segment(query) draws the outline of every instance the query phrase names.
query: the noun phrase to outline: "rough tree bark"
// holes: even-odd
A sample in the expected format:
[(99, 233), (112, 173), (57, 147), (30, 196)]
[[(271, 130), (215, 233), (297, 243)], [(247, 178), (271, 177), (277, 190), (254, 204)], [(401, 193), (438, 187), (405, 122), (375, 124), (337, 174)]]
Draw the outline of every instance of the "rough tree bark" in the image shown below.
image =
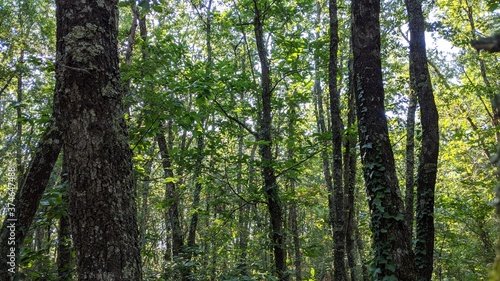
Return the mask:
[(409, 229), (404, 219), (404, 207), (396, 175), (393, 152), (389, 138), (384, 103), (384, 92), (381, 66), (380, 43), (380, 0), (352, 0), (352, 29), (354, 84), (356, 99), (358, 122), (358, 130), (364, 177), (369, 200), (369, 205), (371, 212), (371, 226), (373, 237), (374, 258), (373, 263), (375, 270), (372, 277), (375, 280), (404, 280), (411, 281), (416, 279), (413, 255), (409, 233)]
[(437, 164), (439, 152), (439, 142), (438, 113), (434, 99), (430, 76), (428, 68), (426, 52), (424, 19), (420, 0), (406, 0), (406, 5), (409, 19), (410, 39), (410, 82), (411, 89), (417, 96), (420, 107), (422, 132), (422, 143), (419, 161), (417, 182), (416, 229), (415, 259), (418, 275), (418, 280), (424, 281), (432, 279), (434, 248), (434, 196), (437, 171)]
[(122, 93), (118, 64), (117, 35), (118, 11), (116, 0), (84, 1), (57, 0), (56, 91), (54, 102), (54, 112), (64, 140), (64, 160), (68, 164), (69, 184), (69, 212), (77, 264), (77, 275), (79, 280), (142, 280), (140, 252), (138, 243), (137, 212), (135, 204), (135, 192), (131, 158), (132, 154), (128, 145), (127, 130), (123, 116)]

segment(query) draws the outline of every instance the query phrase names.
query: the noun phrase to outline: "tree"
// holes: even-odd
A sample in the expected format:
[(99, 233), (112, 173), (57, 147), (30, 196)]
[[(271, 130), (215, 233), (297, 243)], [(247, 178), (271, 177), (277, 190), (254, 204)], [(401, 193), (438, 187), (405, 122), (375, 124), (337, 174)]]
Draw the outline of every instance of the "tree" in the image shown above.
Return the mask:
[[(16, 192), (15, 199), (11, 205), (6, 205), (13, 208), (13, 212), (9, 211), (9, 217), (18, 220), (14, 222), (5, 219), (2, 226), (1, 238), (2, 244), (0, 247), (1, 258), (0, 271), (0, 278), (4, 280), (9, 280), (15, 276), (12, 273), (9, 278), (9, 268), (13, 268), (17, 271), (19, 253), (37, 210), (40, 201), (50, 178), (54, 166), (58, 158), (62, 144), (61, 133), (54, 121), (49, 123), (47, 128), (40, 140), (34, 156), (21, 186)], [(14, 245), (8, 243), (13, 228), (8, 228), (14, 223), (15, 237)], [(8, 264), (11, 255), (14, 254), (15, 260), (13, 264)], [(12, 245), (15, 251), (12, 253)], [(14, 216), (10, 216), (11, 212)]]
[[(471, 46), (475, 48), (478, 52), (484, 50), (490, 52), (500, 52), (500, 35), (496, 35), (491, 37), (471, 41)], [(500, 280), (500, 260), (499, 249), (500, 247), (497, 241), (496, 259), (495, 260), (493, 270), (491, 274), (491, 280), (497, 281)], [(497, 94), (492, 102), (492, 106), (495, 112), (499, 112), (500, 99), (500, 95)], [(496, 191), (496, 211), (497, 215), (500, 215), (500, 206), (499, 202), (500, 194), (500, 186), (497, 186)], [(498, 168), (497, 175), (500, 174), (500, 161), (497, 159), (500, 159), (500, 151), (497, 147), (497, 154), (495, 157), (494, 161), (497, 165)]]
[[(74, 265), (72, 255), (71, 228), (69, 218), (67, 213), (60, 217), (59, 222), (58, 238), (57, 259), (58, 280), (69, 281), (75, 279), (72, 273), (74, 269), (73, 267)], [(67, 199), (68, 175), (64, 162), (62, 165), (61, 180), (61, 184), (65, 192), (62, 198), (65, 203), (63, 206), (64, 210), (67, 211)]]
[[(183, 1), (140, 1), (117, 1), (119, 13), (117, 40), (125, 117), (132, 152), (132, 168), (138, 188), (140, 240), (143, 280), (277, 280), (280, 273), (290, 280), (341, 280), (348, 276), (347, 280), (407, 279), (391, 255), (400, 244), (393, 235), (403, 226), (398, 220), (406, 220), (408, 240), (413, 241), (414, 261), (424, 261), (421, 271), (415, 265), (415, 275), (432, 274), (432, 280), (485, 280), (495, 256), (498, 223), (493, 210), (496, 166), (490, 162), (500, 137), (498, 111), (493, 107), (499, 84), (497, 53), (479, 52), (469, 45), (471, 41), (491, 49), (496, 37), (480, 40), (498, 30), (498, 0), (450, 0), (420, 1), (426, 21), (426, 52), (439, 119), (439, 170), (435, 186), (434, 249), (424, 250), (432, 234), (416, 242), (417, 179), (430, 178), (417, 171), (423, 159), (423, 143), (429, 135), (423, 120), (425, 114), (416, 90), (419, 82), (409, 72), (410, 39), (419, 39), (406, 28), (409, 16), (405, 6), (393, 0), (380, 7), (380, 66), (369, 57), (378, 51), (378, 41), (364, 34), (373, 28), (371, 16), (355, 17), (344, 0), (328, 1), (256, 0), (262, 31), (256, 32), (256, 12), (254, 0), (226, 1), (199, 0)], [(64, 177), (71, 182), (75, 172), (65, 173), (64, 163), (53, 150), (58, 146), (44, 141), (52, 113), (55, 80), (56, 12), (54, 0), (0, 0), (0, 194), (1, 220), (5, 219), (12, 196), (8, 189), (12, 168), (25, 173), (18, 189), (16, 237), (25, 242), (17, 244), (18, 279), (76, 279), (74, 243), (63, 243), (74, 237), (68, 230)], [(69, 53), (86, 52), (85, 61), (58, 64), (59, 73), (65, 71), (77, 87), (83, 79), (94, 89), (85, 103), (74, 102), (73, 113), (89, 112), (87, 121), (111, 143), (106, 129), (122, 121), (115, 110), (107, 110), (111, 100), (94, 98), (101, 80), (110, 71), (116, 74), (106, 60), (88, 67), (83, 64), (108, 49), (85, 43), (104, 36), (92, 29), (98, 19), (108, 22), (93, 2), (85, 1), (95, 17), (58, 40)], [(370, 47), (359, 51), (364, 57), (356, 60), (358, 77), (352, 76), (351, 36), (368, 39)], [(368, 159), (371, 152), (389, 150), (385, 142), (377, 147), (373, 133), (389, 134), (394, 160), (384, 151), (383, 162)], [(361, 125), (372, 130), (358, 133), (355, 96), (364, 98)], [(373, 114), (375, 104), (386, 120), (387, 132), (366, 122), (381, 116)], [(82, 128), (66, 146), (86, 142)], [(351, 35), (352, 17), (367, 25)], [(108, 122), (103, 114), (94, 113), (103, 108), (119, 122)], [(270, 205), (281, 212), (281, 227), (276, 228), (276, 213), (270, 212)], [(395, 171), (405, 204), (396, 197)], [(112, 204), (96, 210), (99, 215), (116, 209)], [(383, 98), (375, 81), (380, 82), (379, 67), (383, 74)], [(356, 145), (358, 134), (364, 136), (362, 152)], [(276, 184), (267, 190), (265, 178)], [(68, 96), (76, 97), (81, 91), (68, 91)], [(75, 47), (67, 45), (72, 39), (80, 44)], [(269, 123), (261, 122), (270, 111)], [(95, 196), (103, 203), (104, 192)], [(114, 147), (122, 151), (125, 141)], [(91, 233), (94, 240), (104, 236)], [(69, 118), (61, 120), (81, 124)], [(423, 257), (433, 252), (433, 258)]]
[(434, 197), (437, 172), (437, 164), (439, 152), (439, 140), (438, 113), (434, 99), (430, 76), (427, 64), (425, 37), (424, 19), (420, 2), (415, 0), (407, 0), (406, 5), (409, 19), (410, 39), (410, 89), (417, 95), (421, 114), (420, 114), (422, 130), (422, 142), (418, 168), (417, 187), (417, 194), (416, 219), (417, 225), (416, 234), (415, 257), (416, 264), (418, 271), (418, 280), (432, 280), (434, 253)]
[(330, 102), (330, 111), (332, 122), (331, 120), (333, 160), (332, 166), (333, 184), (333, 188), (331, 192), (332, 202), (333, 213), (331, 218), (331, 222), (333, 230), (334, 246), (334, 279), (340, 281), (347, 280), (347, 271), (345, 263), (345, 258), (346, 252), (345, 248), (346, 234), (345, 216), (342, 163), (342, 141), (343, 127), (340, 109), (340, 95), (337, 88), (337, 68), (338, 36), (338, 31), (337, 0), (329, 0), (329, 14), (330, 18), (329, 27), (330, 42), (329, 51), (329, 72), (328, 79)]
[(63, 0), (57, 0), (57, 36), (56, 89), (54, 101), (54, 113), (63, 137), (64, 160), (67, 164), (69, 179), (69, 211), (72, 234), (77, 261), (77, 274), (79, 280), (141, 280), (141, 261), (138, 243), (138, 232), (136, 216), (134, 180), (132, 172), (131, 151), (128, 145), (127, 130), (123, 116), (121, 81), (118, 68), (117, 37), (117, 28), (118, 12), (117, 1), (100, 1), (78, 2)]
[(355, 89), (360, 147), (364, 178), (369, 199), (369, 205), (371, 212), (371, 227), (372, 231), (374, 256), (373, 261), (373, 278), (377, 280), (416, 280), (414, 261), (409, 236), (409, 229), (405, 222), (404, 217), (403, 203), (397, 180), (393, 153), (389, 137), (384, 105), (384, 91), (381, 68), (380, 45), (380, 25), (379, 21), (380, 7), (380, 1), (356, 0), (352, 2), (352, 29), (354, 89)]
[(262, 163), (262, 173), (264, 181), (263, 189), (265, 193), (271, 222), (272, 236), (272, 243), (274, 251), (274, 258), (277, 276), (279, 280), (288, 280), (286, 269), (286, 254), (284, 241), (282, 208), (278, 190), (277, 178), (274, 167), (274, 158), (272, 152), (272, 95), (273, 91), (271, 82), (270, 69), (264, 38), (263, 27), (263, 21), (264, 17), (258, 0), (253, 0), (255, 16), (254, 21), (254, 29), (261, 70), (261, 95), (262, 111), (260, 116), (258, 137), (260, 154)]

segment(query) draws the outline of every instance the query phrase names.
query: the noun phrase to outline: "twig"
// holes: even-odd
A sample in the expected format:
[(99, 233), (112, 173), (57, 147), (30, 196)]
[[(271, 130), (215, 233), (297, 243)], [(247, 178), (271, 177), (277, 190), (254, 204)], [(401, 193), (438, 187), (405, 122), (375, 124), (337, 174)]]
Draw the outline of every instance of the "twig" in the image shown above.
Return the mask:
[(318, 149), (318, 150), (312, 153), (305, 158), (298, 162), (294, 164), (279, 172), (276, 176), (277, 178), (279, 177), (290, 170), (298, 166), (307, 161), (319, 153), (322, 149)]
[(7, 87), (8, 87), (14, 76), (13, 74), (8, 80), (5, 85), (0, 91), (0, 96), (1, 96)]
[(244, 123), (242, 122), (238, 119), (228, 114), (227, 112), (222, 106), (215, 98), (214, 100), (215, 104), (217, 105), (226, 117), (235, 122), (251, 134), (256, 138), (258, 139), (259, 137), (257, 133), (255, 132)]

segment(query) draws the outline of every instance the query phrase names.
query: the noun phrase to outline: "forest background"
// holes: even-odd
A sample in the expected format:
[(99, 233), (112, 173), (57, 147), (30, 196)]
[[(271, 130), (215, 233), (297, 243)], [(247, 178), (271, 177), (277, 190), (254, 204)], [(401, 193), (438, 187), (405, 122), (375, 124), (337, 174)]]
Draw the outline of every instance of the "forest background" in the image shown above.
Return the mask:
[[(136, 181), (139, 234), (144, 280), (191, 278), (195, 280), (273, 280), (275, 267), (268, 197), (262, 186), (261, 169), (265, 169), (259, 150), (267, 142), (256, 135), (262, 110), (260, 98), (262, 70), (258, 36), (254, 33), (256, 10), (263, 11), (263, 46), (268, 56), (272, 91), (272, 165), (277, 175), (279, 208), (282, 213), (283, 241), (287, 274), (295, 280), (331, 280), (334, 261), (331, 206), (332, 191), (325, 179), (325, 160), (332, 162), (331, 129), (335, 121), (330, 111), (328, 75), (329, 67), (329, 10), (326, 1), (263, 1), (257, 10), (251, 0), (250, 1), (120, 1), (119, 36), (120, 68), (123, 85), (127, 92), (124, 99)], [(493, 205), (494, 191), (498, 181), (492, 161), (499, 140), (498, 117), (490, 102), (500, 87), (498, 55), (474, 51), (469, 41), (500, 31), (498, 5), (495, 1), (436, 0), (423, 2), (428, 41), (427, 56), (439, 118), (440, 151), (435, 197), (435, 232), (433, 280), (486, 280), (493, 265), (498, 228)], [(51, 1), (2, 1), (0, 5), (0, 206), (9, 203), (9, 170), (16, 169), (20, 188), (36, 146), (52, 117), (55, 82), (55, 4)], [(408, 178), (409, 161), (418, 162), (422, 133), (418, 113), (414, 132), (408, 133), (409, 112), (416, 112), (415, 96), (410, 89), (408, 16), (403, 1), (383, 1), (381, 15), (382, 66), (385, 92), (385, 106), (396, 169), (403, 199), (412, 198), (414, 180)], [(350, 93), (351, 23), (350, 2), (338, 1), (338, 71), (336, 77), (345, 154), (356, 152), (356, 172), (352, 191), (346, 190), (346, 204), (352, 204), (352, 226), (348, 234), (353, 246), (351, 271), (355, 280), (371, 280), (373, 255), (370, 216), (359, 151), (346, 145), (356, 137), (356, 124), (352, 119), (354, 101)], [(19, 256), (19, 271), (25, 280), (61, 280), (61, 263), (65, 262), (68, 281), (74, 276), (74, 255), (69, 247), (69, 259), (61, 262), (61, 248), (68, 245), (66, 186), (61, 158), (55, 166)], [(415, 134), (413, 154), (409, 154), (407, 136)]]

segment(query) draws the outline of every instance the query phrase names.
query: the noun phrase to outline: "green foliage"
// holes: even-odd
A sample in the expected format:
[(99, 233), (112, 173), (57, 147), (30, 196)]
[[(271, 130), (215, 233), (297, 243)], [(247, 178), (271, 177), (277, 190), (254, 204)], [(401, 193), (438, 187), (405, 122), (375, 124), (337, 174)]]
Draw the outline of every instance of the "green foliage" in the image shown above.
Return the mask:
[[(252, 1), (213, 1), (208, 12), (209, 1), (140, 1), (136, 8), (139, 16), (147, 16), (148, 34), (145, 40), (136, 31), (129, 65), (125, 58), (131, 25), (133, 1), (120, 1), (120, 31), (121, 76), (128, 89), (124, 101), (137, 184), (144, 280), (178, 280), (180, 269), (187, 268), (194, 280), (274, 280), (267, 205), (261, 191), (262, 184), (258, 146), (263, 143), (255, 138), (262, 104), (258, 97), (260, 69), (252, 25), (254, 18)], [(438, 38), (437, 45), (427, 42), (433, 86), (440, 115), (441, 149), (436, 195), (435, 280), (485, 280), (495, 254), (493, 250), (498, 231), (491, 202), (498, 179), (488, 156), (494, 156), (498, 129), (492, 118), (490, 99), (498, 92), (500, 68), (495, 54), (477, 54), (469, 45), (469, 40), (498, 31), (498, 1), (469, 1), (440, 0), (425, 4), (429, 37)], [(316, 78), (325, 93), (328, 61), (328, 16), (326, 3), (307, 0), (287, 1), (256, 1), (264, 13), (264, 30), (273, 86), (273, 166), (279, 174), (280, 196), (285, 214), (285, 233), (288, 255), (288, 274), (295, 275), (290, 206), (296, 206), (303, 280), (322, 280), (332, 271), (332, 239), (321, 151), (330, 152), (331, 133), (318, 131), (313, 90)], [(7, 190), (6, 168), (15, 164), (18, 150), (25, 170), (41, 129), (51, 115), (55, 65), (55, 8), (53, 2), (40, 0), (18, 1), (0, 0), (0, 202), (5, 203)], [(381, 17), (386, 111), (400, 185), (404, 186), (405, 143), (409, 85), (405, 9), (398, 1), (385, 1)], [(56, 220), (66, 214), (64, 186), (55, 184), (55, 179), (42, 199), (36, 219), (21, 254), (23, 279), (56, 280)], [(370, 245), (371, 237), (388, 233), (371, 233), (369, 202), (373, 205), (374, 224), (384, 219), (400, 221), (404, 215), (390, 216), (382, 204), (385, 186), (373, 181), (380, 194), (369, 201), (364, 191), (362, 174), (357, 172), (355, 210), (359, 242)], [(339, 69), (338, 78), (342, 116), (347, 115), (348, 72), (350, 21), (349, 2), (339, 0)], [(182, 232), (186, 240), (193, 213), (199, 214), (195, 248), (186, 249), (192, 257), (172, 257), (172, 231), (165, 212), (177, 199)], [(387, 251), (390, 239), (386, 244), (359, 248), (360, 265), (372, 263), (371, 272), (375, 277), (382, 268), (397, 271), (389, 254), (382, 260), (373, 260), (373, 251)], [(169, 149), (174, 177), (165, 177), (155, 138), (169, 123), (172, 131)], [(376, 180), (386, 168), (379, 159), (370, 159), (365, 172)], [(175, 183), (178, 198), (170, 199), (165, 197), (165, 183)], [(204, 141), (201, 165), (197, 164), (199, 135)], [(357, 127), (343, 129), (344, 139), (357, 135)], [(23, 99), (17, 99), (18, 78), (22, 75)], [(196, 185), (201, 185), (200, 204), (194, 207)], [(323, 103), (328, 128), (328, 101), (325, 97)], [(23, 126), (20, 140), (16, 137), (17, 123)], [(425, 131), (416, 131), (416, 147)], [(376, 149), (376, 143), (367, 143), (362, 149)], [(208, 37), (208, 17), (211, 23)]]

